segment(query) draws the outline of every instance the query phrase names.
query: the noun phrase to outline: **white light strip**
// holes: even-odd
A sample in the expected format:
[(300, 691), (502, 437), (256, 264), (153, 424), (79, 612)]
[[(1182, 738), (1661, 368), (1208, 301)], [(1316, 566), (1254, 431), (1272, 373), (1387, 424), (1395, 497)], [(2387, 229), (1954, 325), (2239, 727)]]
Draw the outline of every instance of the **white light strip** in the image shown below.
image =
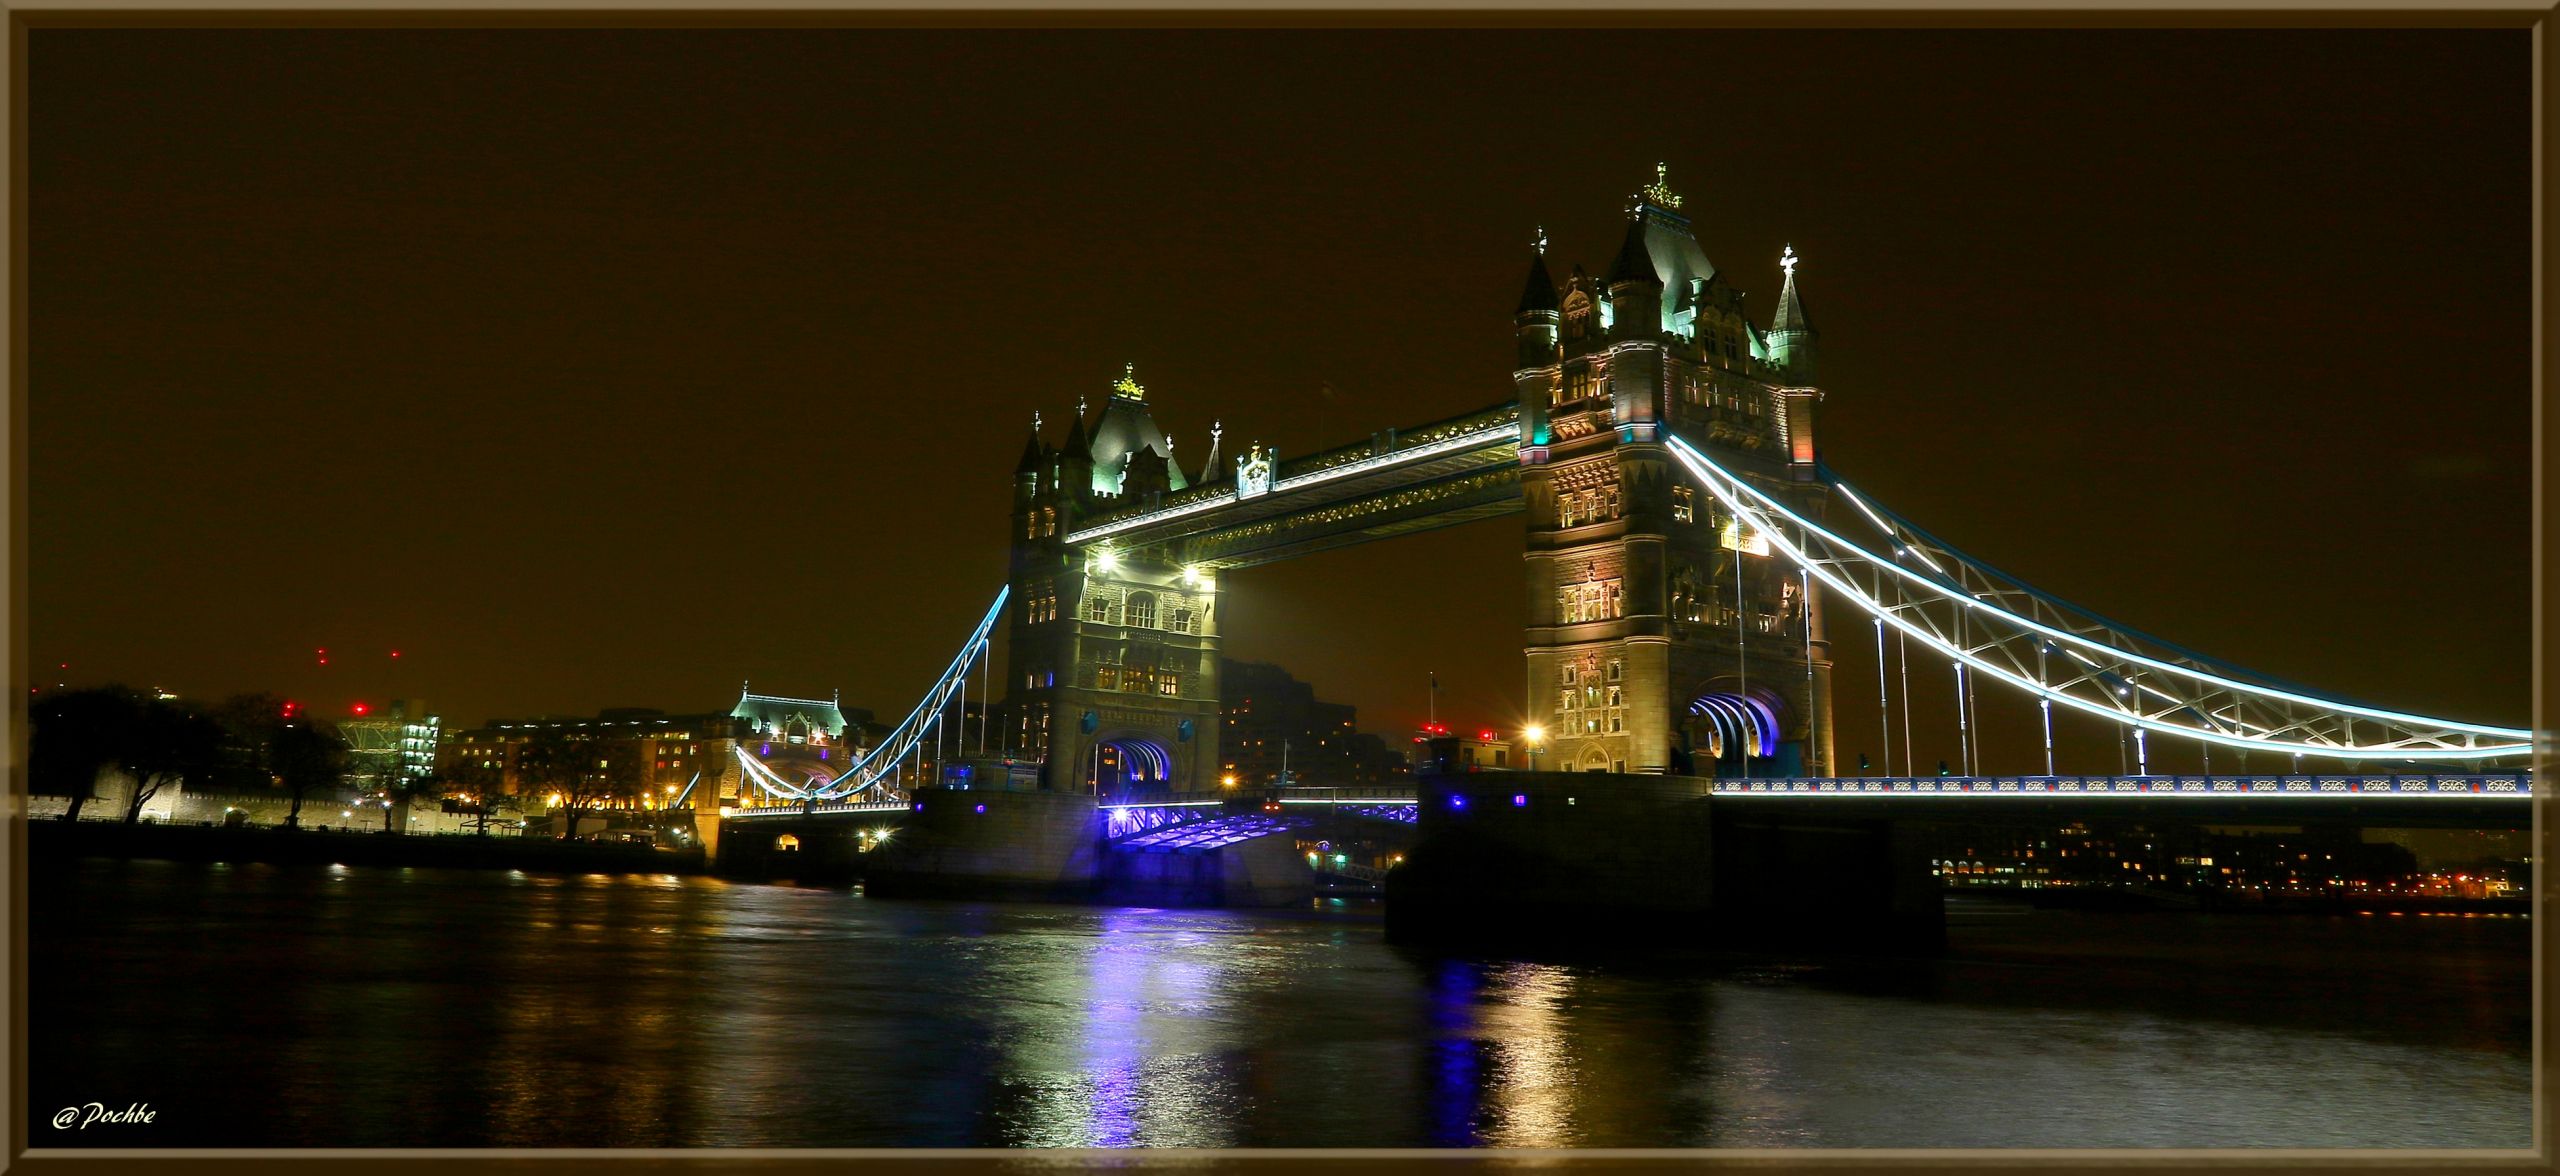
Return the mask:
[[(2165, 724), (2111, 710), (2055, 690), (1977, 658), (1887, 610), (1820, 565), (1776, 528), (1759, 522), (1760, 530), (1794, 562), (1859, 604), (1865, 610), (1946, 655), (2029, 692), (2111, 721), (2146, 729), (2248, 749), (2279, 748), (2332, 758), (2424, 760), (2492, 759), (2532, 753), (2531, 743), (2475, 748), (2361, 748), (2241, 738)], [(1758, 512), (1724, 489), (1723, 480), (1739, 481), (1677, 437), (1667, 437), (1673, 450), (1710, 491), (1739, 516), (1756, 517)], [(1776, 509), (1808, 530), (1868, 557), (1877, 566), (1890, 568), (1944, 594), (1938, 586), (1888, 562), (1875, 560), (1874, 555), (1778, 505)], [(2528, 733), (2439, 723), (2435, 719), (2359, 709), (2359, 713), (2490, 734), (2523, 736)], [(1966, 597), (1951, 597), (2038, 630), (2084, 644), (2095, 644)], [(2163, 663), (2125, 656), (2232, 688), (2238, 685)], [(2325, 701), (2277, 693), (2281, 697), (2308, 705), (2346, 709)]]
[[(1400, 450), (1275, 481), (1269, 494), (1287, 493), (1346, 476), (1484, 446), (1517, 437), (1517, 419), (1406, 450)], [(1066, 542), (1073, 546), (1139, 527), (1170, 520), (1232, 504), (1239, 500), (1232, 488), (1216, 496), (1130, 518), (1069, 533)]]
[(1220, 493), (1189, 503), (1070, 533), (1065, 541), (1071, 545), (1080, 544), (1138, 527), (1169, 520), (1232, 504), (1238, 500), (1235, 491), (1231, 488)]
[(987, 643), (989, 633), (997, 619), (1002, 616), (1011, 588), (1000, 588), (995, 599), (952, 663), (911, 713), (871, 753), (860, 758), (842, 773), (816, 791), (822, 799), (845, 795), (873, 786), (883, 773), (873, 771), (863, 777), (860, 784), (845, 788), (846, 783), (876, 764), (898, 762), (939, 720), (947, 702)]
[[(1703, 481), (1728, 480), (1806, 530), (1866, 557), (1870, 562), (1931, 590), (1947, 600), (1999, 615), (2029, 629), (2098, 651), (2108, 656), (2198, 680), (2225, 689), (2384, 720), (2474, 734), (2529, 740), (2531, 731), (2451, 721), (2306, 696), (2224, 678), (2173, 663), (2161, 661), (2044, 624), (1973, 597), (1951, 592), (1944, 586), (1884, 558), (1807, 519), (1724, 470), (1680, 438), (1665, 436)], [(1750, 510), (1718, 489), (1717, 494), (1740, 514)], [(1792, 557), (1804, 563), (1809, 557), (1791, 543), (1783, 543)], [(2528, 744), (2497, 752), (2514, 755), (2531, 750)], [(2190, 733), (2184, 728), (2164, 728), (2174, 733)], [(2252, 742), (2241, 746), (2267, 746)]]

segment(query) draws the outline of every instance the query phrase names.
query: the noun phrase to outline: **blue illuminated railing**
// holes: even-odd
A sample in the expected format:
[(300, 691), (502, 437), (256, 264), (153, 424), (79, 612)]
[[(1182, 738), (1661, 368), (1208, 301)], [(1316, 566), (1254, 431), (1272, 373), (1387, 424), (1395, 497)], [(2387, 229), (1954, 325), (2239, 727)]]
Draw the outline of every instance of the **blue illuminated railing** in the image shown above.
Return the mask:
[(2526, 800), (2532, 795), (2529, 781), (2520, 774), (2429, 774), (2378, 776), (2334, 775), (2088, 777), (1989, 777), (1738, 779), (1714, 781), (1709, 792), (1719, 796), (1804, 795), (1908, 796), (1912, 795), (2101, 796), (2180, 796), (2267, 799), (2336, 798), (2346, 796), (2457, 796)]
[(814, 815), (882, 813), (905, 812), (909, 807), (905, 802), (885, 802), (843, 803), (808, 805), (796, 805), (741, 809), (724, 814), (725, 819), (739, 820), (743, 819), (786, 818)]

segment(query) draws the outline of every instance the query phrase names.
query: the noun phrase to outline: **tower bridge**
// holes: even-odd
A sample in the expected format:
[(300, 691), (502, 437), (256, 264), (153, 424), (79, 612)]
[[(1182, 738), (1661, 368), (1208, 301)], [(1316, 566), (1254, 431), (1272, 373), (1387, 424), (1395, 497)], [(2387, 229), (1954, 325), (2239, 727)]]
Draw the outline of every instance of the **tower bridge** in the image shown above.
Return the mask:
[[(1599, 277), (1576, 264), (1558, 282), (1539, 236), (1514, 314), (1516, 351), (1509, 394), (1487, 408), (1309, 455), (1283, 455), (1255, 442), (1233, 451), (1213, 426), (1201, 465), (1185, 467), (1132, 366), (1053, 443), (1036, 420), (1014, 469), (1008, 583), (942, 676), (882, 746), (829, 781), (757, 783), (801, 820), (925, 820), (958, 837), (1000, 800), (964, 796), (943, 820), (930, 797), (974, 739), (961, 716), (974, 678), (980, 705), (1002, 696), (973, 733), (978, 754), (1006, 757), (1036, 793), (1070, 803), (1044, 822), (1109, 850), (1219, 850), (1307, 826), (1307, 816), (1218, 795), (1221, 576), (1306, 554), (1520, 512), (1530, 610), (1522, 640), (1526, 693), (1548, 771), (1515, 773), (1516, 823), (1534, 809), (1591, 829), (1633, 821), (1632, 835), (1699, 839), (1656, 860), (1675, 874), (1710, 841), (1691, 802), (1725, 806), (1761, 833), (1916, 820), (1960, 806), (2043, 816), (2093, 805), (2306, 813), (2326, 804), (2353, 821), (2425, 809), (2430, 823), (2512, 811), (2532, 790), (2516, 769), (2535, 752), (2531, 732), (2342, 700), (2179, 647), (2040, 591), (1867, 498), (1820, 458), (1816, 332), (1805, 310), (1791, 247), (1766, 326), (1746, 314), (1744, 293), (1706, 254), (1661, 174), (1629, 201), (1624, 239)], [(1881, 685), (1890, 641), (1954, 670), (1965, 771), (1953, 782), (1916, 778), (1905, 723), (1901, 779), (1845, 780), (1834, 753), (1832, 666), (1842, 652), (1824, 624), (1826, 608), (1869, 620)], [(2030, 698), (2044, 720), (2042, 776), (1988, 776), (1978, 757), (1978, 692)], [(2136, 753), (2131, 774), (2098, 778), (2057, 775), (2051, 716), (2056, 707), (2119, 725)], [(1454, 830), (1474, 779), (1450, 777), (1372, 803), (1378, 815)], [(2159, 736), (2204, 744), (2207, 775), (2166, 788), (2149, 770), (2148, 741)], [(2212, 748), (2293, 768), (2281, 777), (2212, 777)], [(1885, 763), (1897, 741), (1881, 694)], [(1006, 669), (1000, 689), (989, 669), (1000, 642)], [(1513, 839), (1495, 857), (1539, 852)]]

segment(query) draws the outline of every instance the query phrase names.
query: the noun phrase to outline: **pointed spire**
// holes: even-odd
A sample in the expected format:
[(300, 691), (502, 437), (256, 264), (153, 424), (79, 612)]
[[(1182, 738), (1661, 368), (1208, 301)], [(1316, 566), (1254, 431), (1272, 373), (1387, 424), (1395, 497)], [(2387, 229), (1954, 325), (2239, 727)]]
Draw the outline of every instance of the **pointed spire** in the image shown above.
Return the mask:
[(1772, 333), (1810, 331), (1811, 327), (1801, 302), (1795, 278), (1795, 270), (1801, 261), (1789, 244), (1783, 252), (1780, 264), (1784, 274), (1782, 289), (1771, 329)]
[(1078, 411), (1063, 449), (1064, 454), (1087, 460), (1091, 459), (1090, 444), (1084, 422), (1085, 412), (1085, 399), (1079, 396)]
[(1646, 221), (1642, 216), (1629, 219), (1627, 231), (1620, 250), (1603, 280), (1605, 284), (1612, 285), (1627, 281), (1646, 281), (1660, 285), (1660, 278), (1655, 268), (1646, 238)]
[(1222, 434), (1222, 422), (1213, 421), (1210, 446), (1202, 467), (1202, 473), (1199, 481), (1214, 480), (1217, 474)]
[(1536, 233), (1532, 262), (1515, 315), (1541, 311), (1555, 311), (1559, 305), (1556, 288), (1544, 260), (1546, 238), (1542, 226)]
[(1040, 438), (1040, 417), (1035, 409), (1031, 431), (1027, 439), (1026, 445), (1016, 469), (1017, 475), (1035, 473), (1039, 467), (1043, 456)]

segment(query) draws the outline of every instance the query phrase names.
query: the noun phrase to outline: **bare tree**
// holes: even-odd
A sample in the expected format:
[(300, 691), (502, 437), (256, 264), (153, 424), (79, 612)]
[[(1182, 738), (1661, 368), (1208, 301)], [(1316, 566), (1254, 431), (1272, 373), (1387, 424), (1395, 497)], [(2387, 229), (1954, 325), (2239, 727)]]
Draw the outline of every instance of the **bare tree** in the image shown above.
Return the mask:
[(29, 789), (32, 794), (66, 796), (69, 802), (62, 820), (77, 820), (84, 803), (95, 797), (95, 782), (100, 770), (116, 761), (118, 732), (132, 722), (140, 706), (136, 693), (118, 685), (44, 695), (29, 708), (33, 727), (29, 765)]
[(152, 698), (144, 700), (119, 742), (118, 766), (133, 779), (133, 793), (123, 821), (128, 825), (136, 824), (146, 804), (165, 784), (190, 777), (202, 779), (211, 773), (222, 739), (222, 729), (211, 717), (178, 700)]
[(520, 749), (517, 763), (528, 793), (544, 793), (554, 798), (553, 809), (565, 817), (564, 839), (576, 839), (581, 815), (609, 800), (637, 798), (647, 790), (649, 777), (639, 741), (580, 738), (558, 728), (541, 728)]
[(285, 719), (275, 727), (268, 754), (277, 781), (290, 795), (291, 803), (286, 822), (287, 829), (299, 829), (299, 813), (307, 797), (313, 792), (334, 790), (343, 786), (346, 776), (348, 752), (346, 743), (326, 724), (308, 717)]
[(477, 835), (486, 836), (489, 816), (494, 803), (494, 795), (503, 787), (503, 770), (494, 766), (484, 767), (477, 761), (465, 757), (451, 760), (441, 770), (439, 778), (445, 781), (448, 791), (459, 795), (474, 818), (473, 824)]

